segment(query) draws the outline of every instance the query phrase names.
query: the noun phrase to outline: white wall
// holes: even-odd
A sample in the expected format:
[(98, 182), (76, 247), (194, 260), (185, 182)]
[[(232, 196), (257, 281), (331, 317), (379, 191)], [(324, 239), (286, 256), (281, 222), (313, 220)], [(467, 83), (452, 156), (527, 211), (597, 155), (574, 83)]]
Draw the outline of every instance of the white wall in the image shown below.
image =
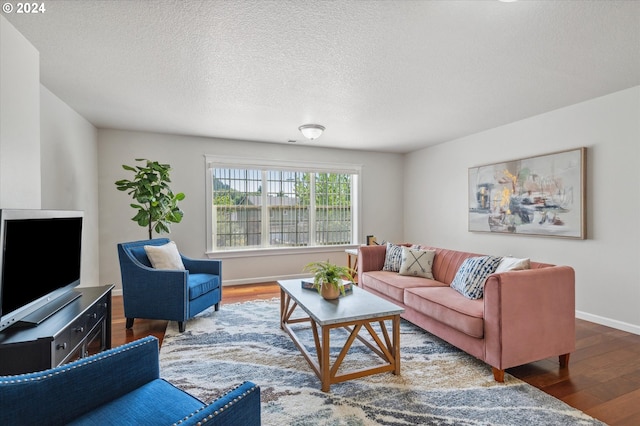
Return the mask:
[(43, 209), (78, 210), (84, 211), (81, 286), (92, 286), (101, 285), (99, 280), (98, 213), (97, 170), (98, 166), (97, 147), (97, 129), (90, 123), (67, 105), (45, 87), (41, 86), (40, 96), (41, 114), (41, 178), (42, 198), (41, 205)]
[(4, 17), (0, 17), (0, 207), (13, 208), (84, 210), (83, 244), (81, 286), (99, 285), (98, 276), (99, 259), (98, 244), (97, 145), (97, 129), (39, 83), (39, 53)]
[(4, 17), (0, 16), (0, 207), (9, 208), (40, 208), (40, 108), (39, 53)]
[[(639, 86), (446, 143), (414, 152), (406, 156), (404, 223), (406, 240), (442, 247), (489, 254), (529, 257), (537, 261), (569, 265), (576, 270), (576, 301), (577, 317), (640, 334), (640, 222), (638, 214), (640, 210), (640, 90)], [(574, 148), (587, 146), (587, 240), (579, 240), (467, 232), (468, 190), (467, 176), (469, 167)]]
[[(98, 133), (100, 215), (100, 282), (121, 284), (116, 246), (118, 242), (147, 239), (147, 231), (131, 220), (135, 212), (129, 205), (132, 201), (126, 193), (118, 191), (113, 183), (118, 179), (131, 178), (133, 174), (122, 169), (121, 164), (135, 165), (135, 158), (145, 158), (171, 164), (172, 168), (171, 178), (173, 192), (185, 192), (186, 198), (180, 205), (186, 215), (180, 224), (174, 224), (169, 237), (175, 241), (182, 252), (191, 257), (204, 258), (206, 249), (205, 154), (279, 160), (360, 164), (362, 168), (362, 216), (361, 237), (372, 233), (380, 239), (399, 240), (403, 234), (401, 211), (403, 203), (402, 182), (403, 155), (318, 148), (298, 145), (273, 144), (127, 131), (100, 129)], [(331, 253), (294, 255), (277, 255), (246, 258), (223, 258), (223, 277), (224, 285), (266, 281), (300, 275), (303, 266), (310, 261), (327, 259), (346, 264), (346, 254), (342, 250)], [(316, 144), (322, 146), (321, 138)]]

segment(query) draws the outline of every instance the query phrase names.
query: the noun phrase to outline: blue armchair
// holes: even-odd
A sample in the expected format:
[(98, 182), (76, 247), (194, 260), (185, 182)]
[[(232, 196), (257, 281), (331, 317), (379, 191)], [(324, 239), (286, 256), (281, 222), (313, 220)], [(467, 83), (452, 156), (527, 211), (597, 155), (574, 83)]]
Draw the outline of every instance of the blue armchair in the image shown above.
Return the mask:
[(184, 331), (186, 321), (207, 308), (215, 305), (215, 310), (218, 311), (221, 298), (222, 262), (218, 260), (209, 260), (193, 259), (180, 255), (186, 270), (174, 270), (154, 269), (144, 249), (145, 245), (161, 246), (169, 243), (169, 239), (159, 238), (118, 244), (118, 252), (121, 272), (124, 310), (126, 321), (126, 328), (131, 328), (135, 318), (170, 320), (178, 322), (180, 332)]
[(256, 426), (260, 425), (260, 388), (251, 382), (244, 382), (208, 405), (159, 377), (158, 341), (153, 335), (49, 370), (15, 376), (0, 377), (0, 425), (25, 425), (30, 424), (53, 425), (166, 425), (172, 424), (193, 425), (199, 424)]

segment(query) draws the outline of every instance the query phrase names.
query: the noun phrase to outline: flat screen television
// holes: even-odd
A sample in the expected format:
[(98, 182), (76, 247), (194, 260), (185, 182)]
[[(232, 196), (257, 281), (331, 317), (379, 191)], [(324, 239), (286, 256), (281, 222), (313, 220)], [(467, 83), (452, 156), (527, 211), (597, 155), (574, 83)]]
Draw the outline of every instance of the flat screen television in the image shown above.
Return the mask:
[(6, 209), (0, 209), (0, 331), (12, 325), (36, 325), (80, 295), (72, 289), (80, 284), (83, 212), (78, 211)]

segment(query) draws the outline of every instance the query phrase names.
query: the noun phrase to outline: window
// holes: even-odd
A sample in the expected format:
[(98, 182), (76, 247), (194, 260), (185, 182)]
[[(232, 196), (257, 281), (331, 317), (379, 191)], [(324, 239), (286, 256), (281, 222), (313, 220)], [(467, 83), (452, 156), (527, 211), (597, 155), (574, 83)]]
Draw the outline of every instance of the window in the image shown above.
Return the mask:
[(286, 164), (243, 165), (229, 160), (209, 158), (208, 163), (208, 182), (211, 212), (211, 251), (288, 247), (311, 247), (355, 244), (357, 232), (357, 187), (359, 167), (353, 166), (349, 169), (336, 169), (323, 165), (293, 166)]

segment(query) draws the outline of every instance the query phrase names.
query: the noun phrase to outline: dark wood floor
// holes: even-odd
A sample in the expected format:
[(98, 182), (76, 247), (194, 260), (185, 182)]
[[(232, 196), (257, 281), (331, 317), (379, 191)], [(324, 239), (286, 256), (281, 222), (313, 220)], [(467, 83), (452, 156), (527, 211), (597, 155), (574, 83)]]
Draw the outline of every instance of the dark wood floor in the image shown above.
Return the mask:
[[(640, 426), (640, 336), (581, 320), (576, 320), (576, 350), (571, 356), (568, 370), (559, 370), (557, 359), (549, 359), (506, 370), (512, 375), (612, 426)], [(121, 296), (113, 296), (113, 307), (112, 345), (117, 346), (148, 335), (153, 335), (159, 338), (162, 344), (167, 321), (136, 319), (133, 330), (126, 330)], [(223, 303), (233, 303), (259, 299), (268, 299), (279, 296), (279, 289), (276, 283), (266, 283), (253, 285), (231, 286), (223, 288)]]

